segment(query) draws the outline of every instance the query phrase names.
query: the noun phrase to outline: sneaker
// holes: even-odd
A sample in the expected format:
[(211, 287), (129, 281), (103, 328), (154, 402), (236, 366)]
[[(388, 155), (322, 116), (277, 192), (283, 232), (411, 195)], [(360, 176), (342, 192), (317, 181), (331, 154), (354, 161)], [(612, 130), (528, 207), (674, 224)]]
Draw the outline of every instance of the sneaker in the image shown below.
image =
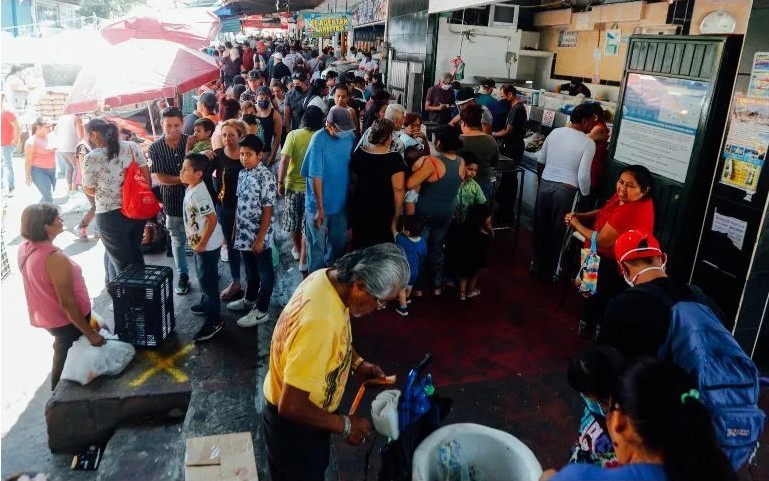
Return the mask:
[(237, 325), (244, 328), (251, 327), (267, 322), (269, 319), (268, 313), (259, 311), (256, 307), (249, 312), (249, 313), (237, 320)]
[(229, 263), (229, 257), (228, 250), (226, 244), (222, 245), (220, 253), (220, 260), (225, 263)]
[(196, 342), (203, 342), (211, 339), (223, 329), (223, 323), (213, 324), (205, 323), (195, 335), (193, 340)]
[(300, 254), (298, 250), (294, 247), (292, 247), (291, 253), (294, 260), (297, 261), (300, 259)]
[(396, 312), (400, 315), (404, 317), (406, 317), (409, 315), (408, 306), (400, 306), (396, 307)]
[(192, 314), (199, 315), (203, 315), (206, 313), (205, 312), (202, 305), (200, 304), (196, 304), (190, 307), (190, 311)]
[(467, 298), (471, 298), (479, 296), (481, 293), (480, 289), (476, 289), (478, 288), (474, 289), (471, 292), (467, 293)]
[(183, 295), (187, 294), (190, 290), (189, 277), (187, 273), (183, 273), (179, 275), (179, 279), (177, 285), (174, 292), (178, 295)]
[(255, 305), (255, 302), (249, 301), (244, 297), (235, 301), (234, 301), (227, 304), (227, 309), (231, 311), (247, 311), (253, 309)]

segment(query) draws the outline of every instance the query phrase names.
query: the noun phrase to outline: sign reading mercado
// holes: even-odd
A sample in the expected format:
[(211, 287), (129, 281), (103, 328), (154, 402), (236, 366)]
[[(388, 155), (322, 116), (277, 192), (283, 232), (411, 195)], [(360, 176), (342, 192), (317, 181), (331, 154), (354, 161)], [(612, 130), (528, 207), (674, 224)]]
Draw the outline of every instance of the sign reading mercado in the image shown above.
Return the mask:
[(344, 13), (305, 13), (305, 31), (307, 36), (312, 37), (330, 37), (337, 33), (347, 32), (352, 30), (353, 26), (351, 15)]

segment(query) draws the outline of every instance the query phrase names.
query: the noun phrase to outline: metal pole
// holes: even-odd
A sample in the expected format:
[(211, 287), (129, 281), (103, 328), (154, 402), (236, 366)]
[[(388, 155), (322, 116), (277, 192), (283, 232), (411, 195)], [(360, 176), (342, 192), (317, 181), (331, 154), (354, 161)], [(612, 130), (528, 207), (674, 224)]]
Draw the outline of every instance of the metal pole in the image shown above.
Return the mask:
[(154, 123), (154, 120), (152, 115), (150, 102), (148, 100), (147, 105), (147, 106), (150, 122), (153, 138), (153, 140), (156, 136), (156, 131)]

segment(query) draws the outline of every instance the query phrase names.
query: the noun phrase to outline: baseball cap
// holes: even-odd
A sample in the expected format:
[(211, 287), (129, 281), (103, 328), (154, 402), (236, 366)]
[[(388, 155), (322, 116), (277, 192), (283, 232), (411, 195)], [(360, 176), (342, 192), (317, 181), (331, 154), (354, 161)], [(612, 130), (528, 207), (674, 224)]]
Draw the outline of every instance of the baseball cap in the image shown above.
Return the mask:
[(471, 87), (462, 87), (457, 94), (456, 101), (456, 105), (461, 105), (470, 101), (475, 98), (475, 93)]
[(341, 131), (350, 131), (356, 129), (349, 112), (346, 108), (336, 106), (331, 108), (327, 116), (326, 121), (334, 126)]
[(262, 71), (258, 69), (254, 69), (248, 72), (248, 78), (249, 80), (253, 80), (257, 79), (264, 78), (264, 75)]
[(217, 104), (217, 98), (215, 93), (210, 91), (206, 91), (199, 96), (194, 96), (194, 99), (200, 102), (206, 106), (209, 110), (213, 110)]
[(659, 256), (663, 255), (658, 240), (651, 234), (642, 231), (634, 230), (629, 230), (619, 236), (615, 242), (614, 249), (617, 262), (622, 262), (635, 259)]

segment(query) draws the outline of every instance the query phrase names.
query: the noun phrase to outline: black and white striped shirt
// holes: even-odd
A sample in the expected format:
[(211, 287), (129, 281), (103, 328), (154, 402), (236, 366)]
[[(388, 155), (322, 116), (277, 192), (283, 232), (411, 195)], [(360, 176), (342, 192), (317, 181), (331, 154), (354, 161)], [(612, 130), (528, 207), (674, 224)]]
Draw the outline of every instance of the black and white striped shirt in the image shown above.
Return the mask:
[[(164, 174), (168, 175), (179, 176), (182, 165), (185, 155), (185, 148), (188, 136), (182, 134), (176, 149), (171, 149), (165, 141), (164, 135), (150, 145), (148, 152), (149, 157), (151, 160), (151, 172)], [(186, 187), (182, 184), (176, 185), (159, 185), (164, 210), (167, 216), (182, 217), (183, 213), (183, 203)]]

